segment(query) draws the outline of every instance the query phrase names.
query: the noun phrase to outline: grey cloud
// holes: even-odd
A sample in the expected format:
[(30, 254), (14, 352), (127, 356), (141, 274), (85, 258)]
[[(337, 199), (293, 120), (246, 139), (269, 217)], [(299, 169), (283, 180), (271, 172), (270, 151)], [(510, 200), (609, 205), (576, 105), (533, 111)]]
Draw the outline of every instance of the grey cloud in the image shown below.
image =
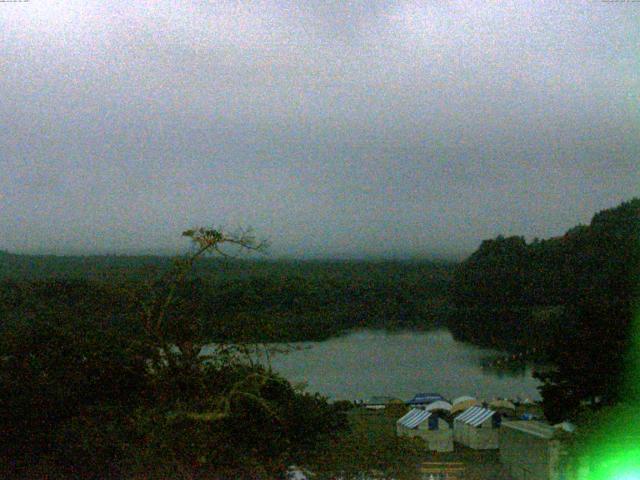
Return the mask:
[(500, 233), (543, 237), (557, 234), (624, 199), (638, 194), (640, 130), (637, 114), (640, 107), (639, 5), (631, 3), (585, 2), (290, 2), (91, 2), (71, 0), (65, 4), (45, 1), (0, 6), (2, 75), (0, 79), (0, 248), (22, 251), (86, 252), (175, 250), (180, 247), (179, 229), (197, 224), (253, 225), (259, 233), (271, 237), (274, 255), (316, 256), (445, 254), (459, 256), (471, 251), (482, 239)]

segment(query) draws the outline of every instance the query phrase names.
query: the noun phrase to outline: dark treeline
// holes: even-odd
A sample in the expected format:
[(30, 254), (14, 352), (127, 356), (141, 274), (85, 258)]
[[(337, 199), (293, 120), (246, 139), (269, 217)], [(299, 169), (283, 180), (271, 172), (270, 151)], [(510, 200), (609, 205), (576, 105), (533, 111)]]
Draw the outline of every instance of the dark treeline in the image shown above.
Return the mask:
[[(321, 339), (361, 325), (388, 328), (428, 328), (444, 317), (451, 267), (427, 262), (262, 262), (198, 258), (198, 262), (175, 262), (159, 257), (33, 257), (0, 254), (0, 397), (0, 478), (155, 479), (284, 479), (287, 465), (298, 464), (323, 472), (318, 478), (360, 478), (360, 469), (373, 468), (367, 458), (376, 457), (378, 470), (396, 467), (401, 442), (394, 442), (386, 457), (364, 446), (357, 432), (351, 432), (345, 412), (350, 405), (299, 390), (265, 366), (255, 365), (253, 353), (264, 348), (255, 342)], [(193, 231), (195, 243), (217, 245), (223, 237), (216, 231)], [(211, 358), (200, 355), (204, 344), (218, 342)], [(350, 450), (355, 441), (361, 454), (358, 460)]]
[(249, 239), (228, 237), (214, 230), (197, 230), (190, 233), (200, 252), (175, 263), (145, 283), (128, 280), (101, 282), (83, 279), (6, 281), (0, 292), (0, 477), (22, 479), (229, 479), (285, 479), (287, 465), (294, 463), (314, 464), (316, 451), (348, 428), (344, 405), (332, 404), (317, 394), (304, 393), (266, 367), (253, 363), (243, 345), (221, 344), (207, 356), (199, 354), (207, 335), (196, 305), (200, 294), (189, 274), (198, 257), (226, 242), (242, 243), (248, 250), (254, 246)]
[(597, 298), (609, 301), (630, 295), (633, 279), (632, 270), (637, 249), (635, 233), (639, 200), (633, 200), (613, 209), (603, 211), (595, 215), (589, 226), (576, 226), (559, 237), (527, 243), (523, 237), (502, 237), (483, 241), (480, 247), (455, 270), (451, 287), (451, 296), (454, 306), (453, 315), (449, 322), (452, 330), (458, 338), (502, 348), (520, 349), (538, 345), (553, 335), (566, 319), (563, 312), (587, 298)]
[(542, 390), (548, 417), (558, 419), (575, 415), (583, 405), (615, 403), (625, 390), (623, 379), (631, 342), (634, 301), (637, 297), (640, 250), (640, 199), (634, 199), (617, 207), (597, 213), (588, 226), (576, 226), (561, 237), (527, 243), (522, 237), (501, 237), (484, 241), (476, 252), (457, 268), (451, 285), (452, 315), (448, 324), (456, 338), (481, 344), (516, 350), (539, 348), (545, 359), (556, 365), (556, 369), (540, 375), (544, 383)]
[[(271, 262), (267, 261), (203, 259), (178, 292), (181, 307), (200, 320), (210, 340), (279, 341), (320, 340), (356, 327), (396, 329), (410, 328), (420, 329), (443, 325), (449, 306), (447, 297), (452, 265), (428, 262), (286, 261)], [(18, 311), (25, 305), (64, 301), (81, 310), (78, 315), (115, 323), (125, 317), (126, 302), (122, 300), (124, 291), (129, 296), (144, 295), (150, 273), (170, 266), (169, 260), (161, 257), (37, 257), (3, 254), (0, 265), (0, 308)]]
[[(342, 260), (336, 259), (316, 260), (272, 259), (262, 256), (247, 257), (243, 255), (232, 257), (210, 256), (199, 260), (193, 267), (192, 276), (204, 276), (216, 280), (234, 280), (240, 278), (296, 276), (345, 279), (369, 277), (390, 277), (397, 278), (409, 272), (420, 272), (428, 277), (450, 271), (455, 263), (442, 260), (415, 259), (411, 260)], [(65, 256), (47, 255), (15, 254), (0, 250), (0, 279), (29, 280), (58, 278), (69, 279), (113, 280), (122, 278), (144, 280), (154, 273), (171, 267), (175, 257), (147, 255), (69, 255)]]
[[(583, 404), (614, 403), (623, 393), (623, 378), (631, 336), (630, 330), (638, 275), (639, 253), (640, 199), (636, 199), (596, 214), (589, 225), (575, 227), (561, 237), (527, 242), (520, 236), (487, 240), (460, 266), (427, 262), (277, 261), (203, 259), (177, 285), (167, 316), (169, 340), (191, 335), (178, 329), (187, 324), (199, 331), (198, 342), (237, 342), (319, 340), (357, 327), (400, 328), (428, 328), (446, 324), (457, 339), (491, 347), (522, 351), (536, 348), (542, 358), (557, 367), (540, 375), (544, 400), (551, 419), (575, 415)], [(0, 262), (0, 327), (5, 338), (11, 324), (29, 325), (47, 312), (62, 312), (54, 318), (67, 318), (134, 337), (140, 333), (139, 311), (132, 315), (131, 306), (149, 302), (149, 291), (167, 295), (166, 287), (149, 281), (171, 265), (169, 259), (158, 257), (36, 257), (1, 253)]]

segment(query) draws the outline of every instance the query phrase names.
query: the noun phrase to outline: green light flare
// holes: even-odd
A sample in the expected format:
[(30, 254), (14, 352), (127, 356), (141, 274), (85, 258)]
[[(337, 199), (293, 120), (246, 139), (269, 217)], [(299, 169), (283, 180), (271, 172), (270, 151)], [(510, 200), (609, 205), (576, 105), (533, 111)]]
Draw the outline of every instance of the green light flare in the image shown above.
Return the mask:
[[(640, 408), (640, 308), (636, 306), (634, 314), (630, 331), (631, 339), (629, 351), (627, 353), (625, 369), (625, 386), (624, 391), (628, 398), (633, 401), (638, 408)], [(636, 305), (640, 302), (636, 301)]]
[(640, 480), (640, 473), (624, 473), (620, 474), (616, 474), (614, 478), (616, 480)]
[(626, 480), (640, 480), (640, 414), (636, 411), (635, 406), (626, 406), (613, 408), (604, 420), (599, 422), (600, 427), (588, 436), (587, 443), (579, 452), (582, 457), (586, 459), (589, 466), (589, 474), (585, 477), (579, 477), (579, 480)]
[[(589, 467), (587, 476), (580, 476), (575, 480), (640, 480), (640, 295), (640, 285), (638, 272), (634, 272), (636, 280), (635, 307), (629, 334), (631, 339), (629, 349), (626, 354), (622, 404), (600, 413), (596, 418), (595, 422), (582, 447), (577, 450), (578, 456), (586, 459)], [(640, 250), (640, 241), (637, 246)]]

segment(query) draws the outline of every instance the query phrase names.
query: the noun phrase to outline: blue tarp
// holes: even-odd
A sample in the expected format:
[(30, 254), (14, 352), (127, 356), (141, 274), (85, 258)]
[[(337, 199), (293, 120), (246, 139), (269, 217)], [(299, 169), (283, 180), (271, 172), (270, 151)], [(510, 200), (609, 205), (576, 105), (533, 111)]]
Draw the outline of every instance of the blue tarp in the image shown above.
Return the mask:
[(418, 393), (412, 399), (407, 402), (407, 404), (412, 405), (426, 405), (434, 402), (440, 400), (444, 400), (444, 397), (437, 393)]

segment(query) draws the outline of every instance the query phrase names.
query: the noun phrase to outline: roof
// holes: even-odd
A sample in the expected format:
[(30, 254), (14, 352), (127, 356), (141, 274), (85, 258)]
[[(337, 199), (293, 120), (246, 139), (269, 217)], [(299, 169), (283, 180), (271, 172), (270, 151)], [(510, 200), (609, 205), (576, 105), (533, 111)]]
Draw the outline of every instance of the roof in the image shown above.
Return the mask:
[(469, 396), (460, 396), (453, 400), (452, 403), (454, 405), (458, 403), (471, 400), (473, 401), (477, 401), (476, 398)]
[(442, 410), (451, 411), (452, 405), (447, 402), (442, 400), (438, 400), (438, 401), (433, 402), (426, 406), (425, 410), (429, 411), (438, 410)]
[(556, 429), (550, 425), (535, 421), (506, 421), (502, 422), (502, 427), (510, 428), (518, 430), (528, 434), (547, 439), (551, 439), (556, 431)]
[(473, 406), (477, 406), (481, 405), (479, 401), (474, 399), (469, 399), (471, 400), (463, 400), (453, 404), (452, 407), (451, 412), (454, 413), (458, 412), (462, 412)]
[(428, 404), (440, 400), (444, 400), (443, 396), (437, 393), (418, 393), (407, 403), (412, 404)]
[(571, 433), (575, 432), (576, 428), (576, 427), (573, 423), (566, 421), (559, 423), (552, 426), (556, 429), (560, 429), (567, 432)]
[(476, 427), (480, 425), (485, 421), (490, 418), (495, 414), (495, 411), (487, 409), (482, 407), (475, 406), (468, 409), (460, 415), (453, 420), (458, 421)]
[(385, 405), (390, 403), (394, 400), (397, 400), (393, 397), (387, 396), (374, 396), (370, 398), (370, 400), (366, 403), (370, 404), (374, 404)]
[(511, 402), (507, 400), (502, 399), (498, 399), (490, 402), (489, 405), (490, 407), (495, 408), (511, 409), (514, 410), (516, 409), (515, 405)]
[(412, 409), (412, 410), (399, 419), (398, 419), (396, 423), (409, 428), (415, 428), (426, 420), (431, 416), (431, 412), (429, 411), (417, 409)]

